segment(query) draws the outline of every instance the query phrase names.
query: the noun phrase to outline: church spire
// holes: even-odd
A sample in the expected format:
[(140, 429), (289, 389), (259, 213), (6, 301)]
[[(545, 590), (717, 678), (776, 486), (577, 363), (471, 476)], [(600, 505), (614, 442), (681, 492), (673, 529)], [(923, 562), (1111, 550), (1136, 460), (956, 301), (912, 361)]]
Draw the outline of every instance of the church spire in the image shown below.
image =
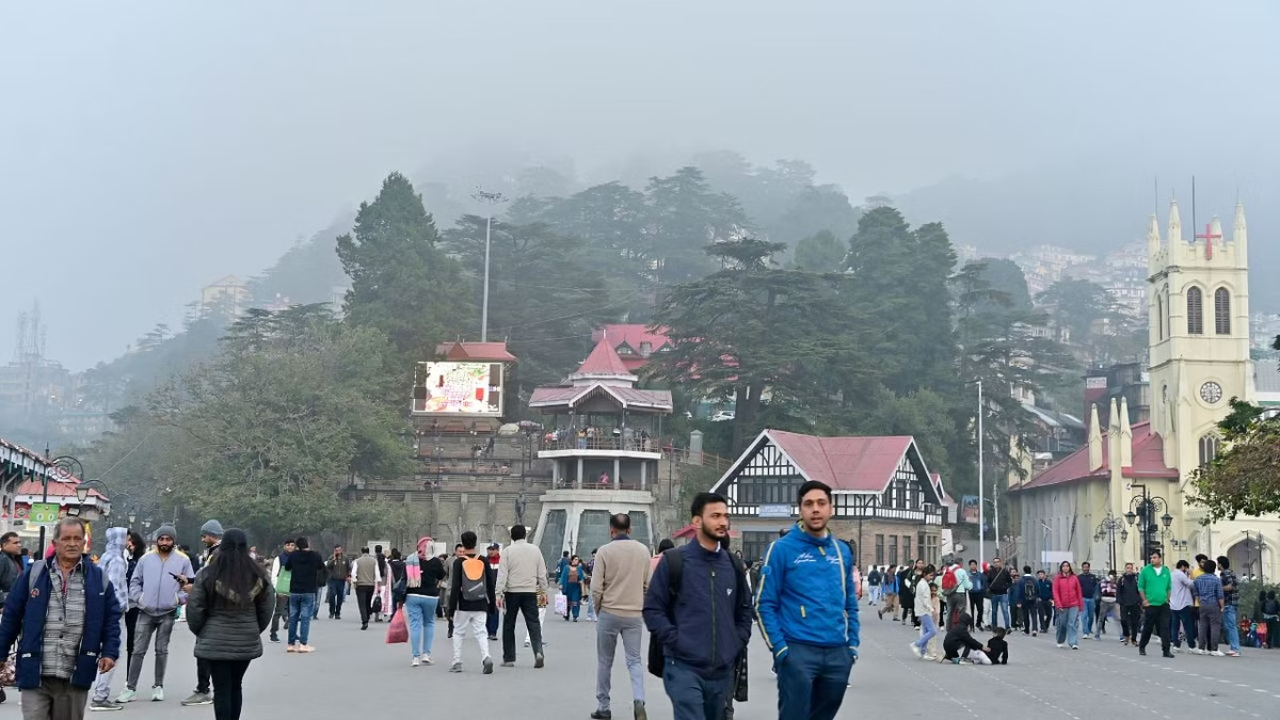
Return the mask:
[(1167, 239), (1171, 247), (1175, 246), (1182, 241), (1182, 227), (1177, 199), (1173, 199), (1170, 203), (1170, 209), (1168, 223)]
[(1088, 435), (1089, 468), (1091, 472), (1095, 471), (1101, 468), (1103, 464), (1103, 449), (1098, 408), (1095, 402), (1091, 407), (1091, 412)]
[(1242, 258), (1247, 257), (1246, 251), (1247, 243), (1247, 227), (1243, 203), (1237, 202), (1235, 212), (1233, 232), (1231, 238), (1232, 242), (1236, 245), (1238, 257)]
[(1161, 242), (1162, 242), (1158, 225), (1158, 217), (1154, 212), (1150, 217), (1147, 238), (1148, 252), (1149, 258), (1154, 259), (1158, 254), (1161, 248)]
[(1119, 434), (1120, 467), (1133, 467), (1133, 433), (1129, 417), (1129, 410), (1126, 396), (1121, 396), (1119, 410), (1120, 421)]

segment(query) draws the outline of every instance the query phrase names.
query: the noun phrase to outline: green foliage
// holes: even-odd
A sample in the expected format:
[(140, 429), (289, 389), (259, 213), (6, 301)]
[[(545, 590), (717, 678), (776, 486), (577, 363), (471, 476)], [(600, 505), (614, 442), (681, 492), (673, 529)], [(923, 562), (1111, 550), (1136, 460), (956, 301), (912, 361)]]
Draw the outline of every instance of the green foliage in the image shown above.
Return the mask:
[(1207, 508), (1209, 522), (1241, 516), (1260, 516), (1280, 512), (1280, 416), (1267, 416), (1264, 408), (1232, 397), (1230, 414), (1218, 424), (1225, 445), (1212, 462), (1196, 471), (1190, 501)]
[(750, 224), (735, 197), (712, 192), (700, 171), (693, 167), (682, 167), (672, 176), (651, 178), (646, 188), (647, 215), (645, 224), (648, 254), (653, 263), (655, 280), (663, 284), (676, 283), (702, 277), (715, 268), (708, 247), (737, 238), (750, 229)]
[(707, 492), (720, 479), (720, 473), (712, 467), (685, 464), (680, 466), (681, 479), (680, 490), (677, 506), (679, 512), (678, 517), (687, 522), (689, 518), (689, 510), (692, 506), (693, 499), (699, 492)]
[(822, 230), (815, 234), (804, 238), (796, 244), (794, 261), (796, 268), (814, 272), (837, 272), (842, 271), (847, 253), (847, 246), (838, 240), (830, 230)]
[(350, 324), (375, 329), (388, 336), (395, 350), (390, 362), (402, 373), (411, 373), (414, 362), (433, 357), (436, 344), (467, 324), (478, 309), (457, 300), (467, 295), (458, 264), (438, 248), (439, 237), (434, 223), (409, 181), (398, 173), (390, 174), (374, 202), (361, 204), (352, 233), (337, 238), (337, 254), (351, 282), (343, 307)]

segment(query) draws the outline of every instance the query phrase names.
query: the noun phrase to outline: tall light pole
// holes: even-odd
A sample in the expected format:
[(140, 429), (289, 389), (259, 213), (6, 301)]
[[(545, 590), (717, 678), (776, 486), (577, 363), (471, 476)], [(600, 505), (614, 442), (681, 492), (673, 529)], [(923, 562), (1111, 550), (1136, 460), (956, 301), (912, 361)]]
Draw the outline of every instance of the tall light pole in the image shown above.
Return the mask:
[(472, 196), (475, 200), (486, 203), (488, 208), (486, 227), (483, 279), (483, 285), (481, 342), (487, 342), (490, 266), (491, 244), (491, 231), (494, 206), (506, 200), (505, 196), (497, 192), (489, 192), (478, 188)]
[(979, 493), (978, 543), (979, 569), (985, 564), (984, 532), (985, 508), (984, 489), (985, 482), (984, 469), (984, 404), (982, 382), (980, 378), (977, 382), (978, 405), (977, 422)]

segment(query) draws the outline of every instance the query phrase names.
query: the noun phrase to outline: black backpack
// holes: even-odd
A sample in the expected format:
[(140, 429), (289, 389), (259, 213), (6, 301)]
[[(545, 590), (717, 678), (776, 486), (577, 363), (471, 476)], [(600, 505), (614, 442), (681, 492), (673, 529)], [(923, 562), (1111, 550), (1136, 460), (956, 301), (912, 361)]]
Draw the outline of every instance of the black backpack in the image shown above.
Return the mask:
[[(673, 608), (678, 600), (682, 585), (683, 565), (683, 554), (677, 547), (663, 552), (668, 566), (668, 607)], [(649, 674), (662, 678), (665, 664), (665, 651), (661, 642), (650, 633), (647, 666)], [(735, 683), (735, 699), (746, 702), (746, 653), (744, 652), (735, 665), (734, 671)], [(730, 559), (733, 564), (738, 593), (749, 593), (745, 568), (736, 555), (730, 554)]]
[(1023, 588), (1024, 602), (1027, 602), (1037, 600), (1039, 596), (1037, 582), (1035, 578), (1028, 576), (1023, 579)]

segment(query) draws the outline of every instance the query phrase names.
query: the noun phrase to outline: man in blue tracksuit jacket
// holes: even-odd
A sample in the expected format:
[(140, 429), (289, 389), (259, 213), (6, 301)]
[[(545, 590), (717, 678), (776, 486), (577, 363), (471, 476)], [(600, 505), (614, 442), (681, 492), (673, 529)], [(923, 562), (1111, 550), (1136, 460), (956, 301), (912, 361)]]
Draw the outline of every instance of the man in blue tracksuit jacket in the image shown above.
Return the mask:
[[(727, 499), (715, 493), (698, 493), (691, 506), (692, 523), (697, 530), (695, 542), (664, 552), (650, 579), (643, 610), (644, 622), (654, 637), (650, 641), (662, 643), (665, 657), (663, 676), (664, 689), (672, 702), (674, 720), (720, 720), (724, 713), (733, 677), (732, 668), (750, 640), (752, 624), (751, 596), (745, 581), (740, 588), (734, 559), (722, 544), (728, 539), (729, 520)], [(679, 593), (673, 598), (669, 570), (669, 557), (673, 552), (681, 555)], [(643, 706), (637, 705), (638, 719)]]
[(852, 574), (854, 562), (848, 545), (836, 539), (826, 528), (832, 514), (831, 487), (817, 481), (808, 481), (799, 487), (798, 498), (801, 518), (794, 530), (774, 543), (767, 553), (756, 598), (758, 617), (767, 644), (773, 654), (778, 677), (779, 717), (788, 720), (833, 720), (841, 705), (859, 643), (858, 602)]

